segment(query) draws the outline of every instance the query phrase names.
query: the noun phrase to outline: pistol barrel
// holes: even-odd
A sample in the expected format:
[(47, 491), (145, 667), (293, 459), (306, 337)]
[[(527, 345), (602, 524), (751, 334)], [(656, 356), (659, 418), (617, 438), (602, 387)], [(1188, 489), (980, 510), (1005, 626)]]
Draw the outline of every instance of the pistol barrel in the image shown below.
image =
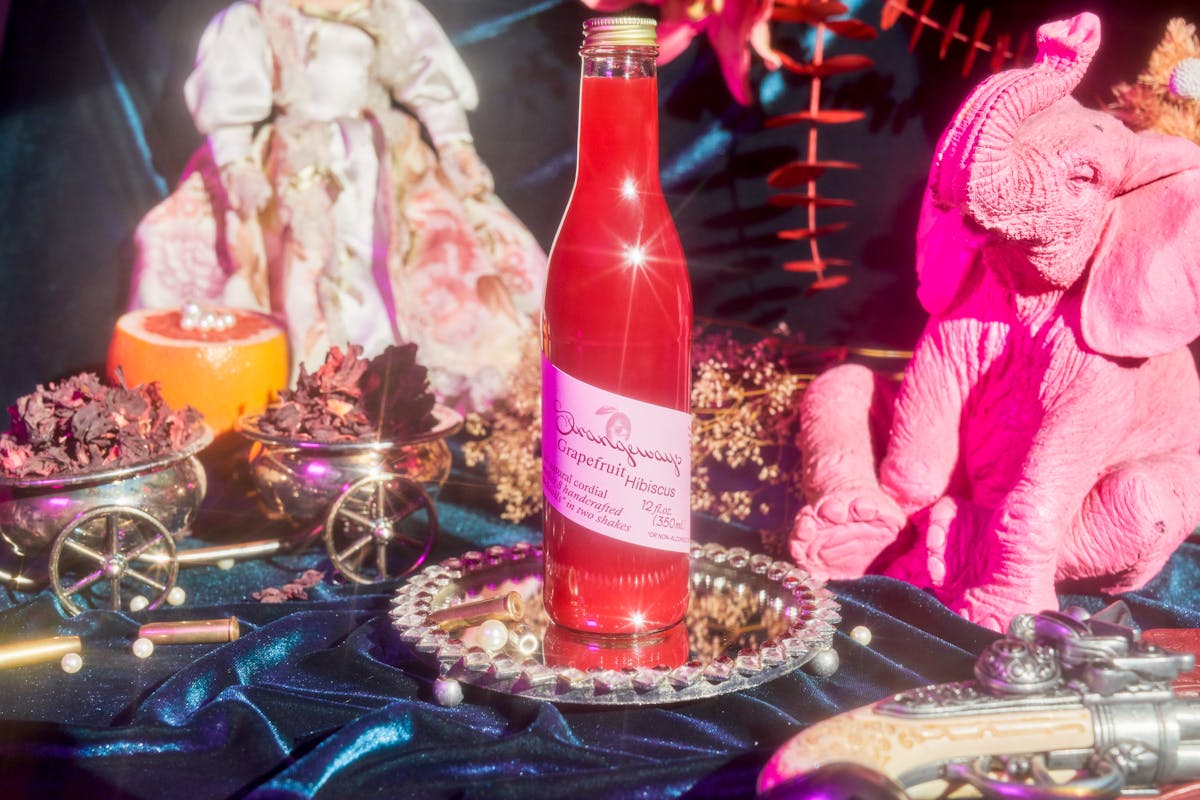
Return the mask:
[(1097, 753), (1103, 754), (1119, 752), (1123, 755), (1127, 786), (1158, 786), (1200, 779), (1200, 697), (1181, 697), (1165, 692), (1149, 694), (1143, 699), (1136, 694), (1124, 693), (1108, 701), (1097, 702), (1092, 706)]

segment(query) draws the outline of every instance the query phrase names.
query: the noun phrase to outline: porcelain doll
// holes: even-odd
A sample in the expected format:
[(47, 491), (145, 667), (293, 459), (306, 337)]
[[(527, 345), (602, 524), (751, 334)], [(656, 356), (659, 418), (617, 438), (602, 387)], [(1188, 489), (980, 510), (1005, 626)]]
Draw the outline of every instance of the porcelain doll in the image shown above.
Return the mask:
[(473, 79), (435, 19), (416, 0), (309, 0), (259, 0), (233, 3), (212, 20), (201, 38), (194, 69), (183, 87), (187, 104), (207, 144), (193, 159), (177, 192), (149, 213), (138, 228), (132, 305), (170, 307), (193, 301), (271, 310), (283, 317), (289, 332), (294, 378), (300, 364), (318, 367), (331, 345), (361, 344), (368, 358), (395, 342), (414, 342), (442, 402), (479, 408), (500, 391), (532, 329), (545, 277), (545, 255), (530, 233), (495, 195), (491, 175), (476, 153), (465, 113), (478, 103)]

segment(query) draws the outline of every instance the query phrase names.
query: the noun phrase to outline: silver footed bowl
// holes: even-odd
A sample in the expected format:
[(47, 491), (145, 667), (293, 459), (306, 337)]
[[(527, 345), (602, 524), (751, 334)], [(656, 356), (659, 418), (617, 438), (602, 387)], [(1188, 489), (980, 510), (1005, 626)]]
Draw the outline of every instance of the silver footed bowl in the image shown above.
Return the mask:
[(0, 534), (17, 556), (34, 555), (48, 547), (56, 535), (81, 514), (104, 507), (132, 508), (151, 517), (174, 536), (189, 528), (207, 491), (206, 473), (196, 454), (213, 441), (213, 433), (205, 423), (199, 423), (187, 444), (177, 450), (134, 465), (44, 477), (20, 477), (0, 475)]
[(370, 439), (330, 442), (290, 438), (264, 432), (259, 425), (261, 414), (244, 415), (236, 424), (236, 430), (253, 442), (248, 457), (252, 481), (267, 514), (301, 526), (322, 519), (347, 488), (363, 479), (388, 474), (399, 475), (419, 485), (441, 487), (449, 475), (452, 458), (445, 439), (459, 430), (464, 420), (454, 409), (438, 405), (432, 410), (437, 422), (430, 430), (402, 440)]

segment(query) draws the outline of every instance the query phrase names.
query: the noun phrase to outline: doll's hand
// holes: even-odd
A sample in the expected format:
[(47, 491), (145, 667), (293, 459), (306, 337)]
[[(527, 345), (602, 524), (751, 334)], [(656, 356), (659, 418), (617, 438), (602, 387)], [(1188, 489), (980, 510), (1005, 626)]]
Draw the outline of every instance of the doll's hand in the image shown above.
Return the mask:
[(263, 209), (271, 197), (272, 188), (261, 168), (251, 161), (237, 161), (221, 167), (221, 180), (233, 209), (244, 218), (257, 213)]
[(493, 178), (487, 166), (483, 163), (473, 145), (465, 140), (445, 146), (439, 154), (442, 166), (454, 189), (463, 198), (476, 197), (492, 192), (494, 188)]

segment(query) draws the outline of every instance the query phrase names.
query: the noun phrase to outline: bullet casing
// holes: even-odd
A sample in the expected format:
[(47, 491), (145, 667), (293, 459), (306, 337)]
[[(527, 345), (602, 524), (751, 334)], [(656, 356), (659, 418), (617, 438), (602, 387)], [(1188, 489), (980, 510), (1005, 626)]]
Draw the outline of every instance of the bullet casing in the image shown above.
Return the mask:
[(0, 669), (60, 660), (67, 653), (80, 653), (82, 648), (81, 638), (77, 636), (59, 636), (20, 642), (0, 646)]
[(449, 632), (478, 625), (487, 620), (495, 619), (506, 623), (520, 621), (524, 614), (523, 600), (518, 592), (512, 591), (504, 595), (476, 600), (437, 610), (430, 613), (427, 618), (428, 624), (437, 626)]
[(149, 623), (140, 626), (137, 638), (145, 638), (156, 644), (220, 643), (236, 640), (240, 634), (240, 626), (236, 617), (216, 619)]

